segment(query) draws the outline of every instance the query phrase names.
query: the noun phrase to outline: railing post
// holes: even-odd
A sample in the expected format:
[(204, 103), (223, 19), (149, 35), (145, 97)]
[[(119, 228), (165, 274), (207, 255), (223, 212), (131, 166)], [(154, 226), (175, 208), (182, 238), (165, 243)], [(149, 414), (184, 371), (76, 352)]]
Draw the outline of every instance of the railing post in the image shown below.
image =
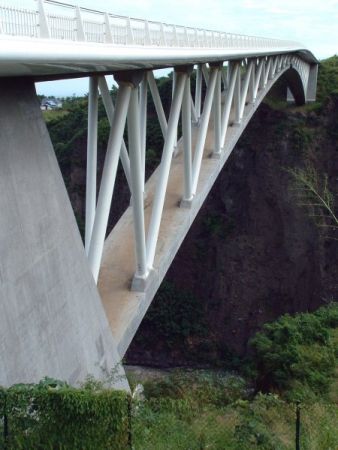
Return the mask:
[(47, 15), (46, 14), (44, 6), (44, 1), (42, 0), (38, 0), (38, 4), (39, 22), (39, 32), (40, 38), (49, 38), (51, 37), (50, 32)]
[(107, 43), (113, 43), (113, 38), (111, 30), (109, 17), (107, 13), (106, 12), (104, 16), (105, 32), (105, 37), (104, 42)]
[(83, 23), (81, 13), (79, 6), (76, 6), (76, 21), (77, 27), (76, 29), (77, 41), (85, 41), (86, 39)]
[(88, 256), (93, 226), (95, 217), (96, 205), (96, 184), (97, 162), (97, 138), (98, 116), (98, 78), (95, 76), (89, 78), (88, 114), (87, 148), (87, 159), (86, 182), (86, 202), (85, 225), (85, 249)]
[(130, 17), (128, 17), (126, 18), (127, 36), (127, 40), (126, 44), (133, 44), (134, 42), (134, 38), (131, 23)]
[(165, 34), (164, 27), (163, 23), (160, 23), (160, 27), (162, 42), (163, 46), (167, 46), (166, 38)]
[(146, 21), (144, 22), (145, 30), (145, 44), (147, 45), (151, 45), (151, 39), (149, 25), (148, 21)]

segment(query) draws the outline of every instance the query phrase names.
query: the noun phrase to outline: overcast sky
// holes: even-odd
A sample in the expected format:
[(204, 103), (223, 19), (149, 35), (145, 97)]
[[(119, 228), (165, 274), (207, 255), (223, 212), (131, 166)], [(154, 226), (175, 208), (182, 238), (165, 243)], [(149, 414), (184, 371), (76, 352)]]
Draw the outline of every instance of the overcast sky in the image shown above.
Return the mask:
[[(118, 14), (177, 24), (223, 31), (293, 40), (301, 43), (308, 48), (320, 59), (328, 57), (338, 53), (338, 0), (233, 0), (229, 1), (225, 0), (124, 0), (120, 1), (88, 0), (68, 1), (64, 2), (86, 7)], [(39, 93), (61, 95), (83, 94), (88, 91), (86, 79), (48, 83), (41, 83), (38, 87)], [(4, 0), (3, 3), (24, 4), (33, 0)]]

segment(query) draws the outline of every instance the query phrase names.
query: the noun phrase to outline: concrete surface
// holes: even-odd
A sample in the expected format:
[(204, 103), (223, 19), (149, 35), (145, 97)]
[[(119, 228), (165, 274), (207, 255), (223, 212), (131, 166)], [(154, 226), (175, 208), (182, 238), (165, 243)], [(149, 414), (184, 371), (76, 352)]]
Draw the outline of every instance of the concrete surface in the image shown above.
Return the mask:
[[(42, 377), (47, 376), (67, 381), (74, 385), (82, 381), (90, 374), (104, 381), (120, 360), (96, 287), (88, 266), (80, 236), (68, 197), (35, 92), (33, 80), (15, 79), (1, 79), (0, 87), (0, 385), (7, 386), (17, 383), (39, 381)], [(129, 388), (123, 376), (123, 368), (119, 366), (114, 384), (120, 388)]]

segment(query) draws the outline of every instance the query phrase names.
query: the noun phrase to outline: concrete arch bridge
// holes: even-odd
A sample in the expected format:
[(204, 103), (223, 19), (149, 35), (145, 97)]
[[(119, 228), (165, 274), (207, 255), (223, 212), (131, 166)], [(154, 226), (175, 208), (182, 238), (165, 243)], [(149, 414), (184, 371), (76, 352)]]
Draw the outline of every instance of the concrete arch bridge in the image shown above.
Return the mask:
[[(0, 385), (36, 381), (47, 375), (76, 384), (89, 373), (102, 380), (123, 357), (164, 276), (208, 193), (250, 119), (273, 84), (282, 76), (287, 79), (290, 97), (300, 104), (316, 100), (317, 60), (309, 50), (295, 42), (218, 32), (130, 18), (76, 7), (53, 1), (32, 1), (26, 9), (9, 6), (0, 6), (0, 256)], [(82, 243), (62, 178), (35, 93), (34, 81), (89, 76), (85, 249)], [(149, 179), (145, 181), (147, 106), (148, 90), (152, 97), (164, 139), (161, 162)], [(119, 160), (123, 167), (131, 198), (131, 204), (106, 238), (108, 219), (111, 203), (119, 198), (114, 186)], [(110, 132), (102, 177), (97, 188), (97, 132), (99, 95), (101, 95), (110, 125)], [(170, 114), (165, 114), (154, 74), (160, 67), (174, 70)], [(112, 73), (118, 85), (116, 103), (112, 101), (105, 76)], [(128, 388), (123, 376), (113, 381), (117, 387)], [(128, 133), (128, 149), (123, 139), (125, 128)], [(182, 120), (182, 134), (177, 134), (180, 116)], [(195, 86), (192, 91), (191, 75), (194, 71)], [(124, 375), (121, 365), (117, 372)]]

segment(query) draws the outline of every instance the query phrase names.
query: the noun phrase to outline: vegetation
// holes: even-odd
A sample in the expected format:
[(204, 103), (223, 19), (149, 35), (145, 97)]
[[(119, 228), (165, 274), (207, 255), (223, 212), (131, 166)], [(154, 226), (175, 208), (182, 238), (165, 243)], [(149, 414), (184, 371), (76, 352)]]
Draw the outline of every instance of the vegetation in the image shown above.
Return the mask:
[(37, 385), (16, 385), (7, 390), (0, 390), (0, 448), (8, 450), (31, 450), (60, 449), (74, 450), (91, 449), (104, 450), (108, 449), (125, 450), (128, 444), (128, 432), (129, 424), (128, 420), (129, 400), (127, 394), (121, 392), (101, 389), (97, 384), (89, 383), (81, 389), (75, 389), (64, 383), (53, 380), (45, 379)]
[(293, 316), (286, 314), (275, 322), (264, 325), (262, 331), (256, 334), (250, 343), (253, 350), (251, 361), (255, 368), (257, 388), (267, 391), (274, 390), (287, 393), (287, 397), (293, 400), (302, 400), (313, 399), (316, 394), (324, 398), (328, 393), (331, 383), (335, 373), (338, 350), (335, 340), (335, 333), (338, 328), (338, 303), (334, 303), (321, 308), (316, 313), (300, 313)]
[(328, 178), (326, 174), (321, 178), (316, 170), (313, 166), (309, 165), (304, 168), (288, 169), (295, 182), (295, 189), (298, 196), (299, 205), (307, 210), (309, 215), (320, 229), (322, 236), (326, 238), (337, 239), (338, 223), (338, 219), (334, 209), (334, 197), (328, 186)]
[[(103, 449), (125, 450), (129, 448), (136, 450), (225, 450), (281, 450), (294, 449), (296, 403), (301, 399), (301, 450), (325, 450), (338, 448), (338, 407), (337, 375), (338, 363), (338, 303), (332, 303), (312, 313), (297, 314), (293, 317), (286, 315), (275, 322), (266, 325), (251, 341), (253, 352), (250, 358), (240, 364), (246, 376), (222, 371), (198, 370), (174, 371), (170, 374), (144, 383), (144, 396), (131, 399), (127, 394), (106, 389), (91, 380), (80, 389), (74, 389), (63, 383), (47, 379), (37, 385), (18, 385), (6, 390), (0, 388), (0, 407), (3, 417), (0, 421), (0, 447), (9, 450), (31, 450), (52, 448), (56, 450), (82, 450)], [(261, 393), (259, 384), (264, 384), (265, 393)], [(134, 388), (137, 382), (135, 378), (130, 380)]]
[[(252, 398), (248, 398), (248, 391), (244, 389), (241, 380), (237, 382), (235, 377), (225, 378), (214, 386), (212, 375), (203, 375), (199, 378), (194, 375), (193, 382), (187, 383), (182, 391), (177, 388), (178, 374), (165, 382), (152, 382), (152, 390), (146, 389), (147, 399), (134, 407), (133, 428), (133, 442), (135, 450), (151, 449), (162, 450), (198, 450), (202, 449), (225, 450), (249, 450), (253, 449), (270, 450), (294, 449), (295, 433), (295, 404), (286, 401), (275, 394), (258, 394)], [(325, 450), (338, 448), (338, 431), (336, 425), (338, 418), (337, 406), (319, 401), (310, 405), (302, 405), (301, 410), (301, 450)], [(223, 394), (226, 389), (227, 397)], [(157, 392), (153, 394), (156, 386)]]

